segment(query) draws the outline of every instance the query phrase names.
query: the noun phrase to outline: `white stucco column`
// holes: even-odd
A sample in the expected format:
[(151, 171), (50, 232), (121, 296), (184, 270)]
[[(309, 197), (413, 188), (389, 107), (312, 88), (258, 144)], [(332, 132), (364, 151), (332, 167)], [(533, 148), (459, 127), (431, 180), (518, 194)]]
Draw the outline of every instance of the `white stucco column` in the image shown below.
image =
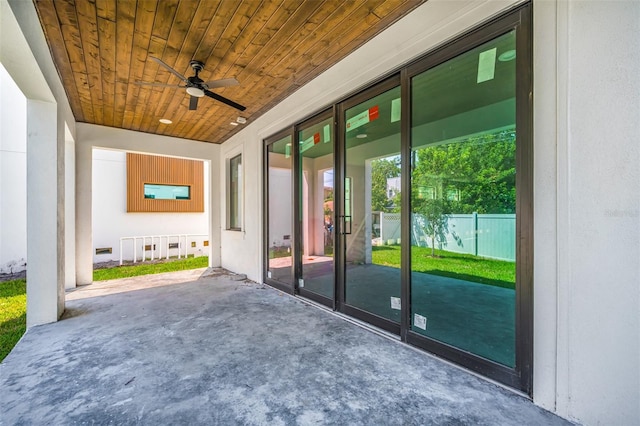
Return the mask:
[(65, 126), (65, 221), (65, 289), (71, 289), (76, 287), (75, 247), (75, 142)]
[(217, 267), (221, 266), (221, 228), (222, 224), (220, 204), (222, 193), (220, 179), (220, 173), (214, 167), (220, 162), (217, 154), (210, 163), (209, 170), (209, 177), (210, 181), (209, 190), (209, 204), (210, 226), (209, 263), (209, 267)]
[(27, 327), (57, 321), (64, 311), (64, 283), (65, 261), (64, 210), (64, 126), (59, 133), (57, 107), (55, 103), (32, 100), (27, 99), (27, 279)]
[(75, 232), (76, 250), (75, 254), (76, 264), (76, 285), (82, 285), (91, 284), (93, 280), (93, 248), (92, 225), (92, 145), (78, 141), (76, 143), (75, 162), (76, 180), (75, 184), (76, 194), (76, 212), (75, 223), (76, 227)]

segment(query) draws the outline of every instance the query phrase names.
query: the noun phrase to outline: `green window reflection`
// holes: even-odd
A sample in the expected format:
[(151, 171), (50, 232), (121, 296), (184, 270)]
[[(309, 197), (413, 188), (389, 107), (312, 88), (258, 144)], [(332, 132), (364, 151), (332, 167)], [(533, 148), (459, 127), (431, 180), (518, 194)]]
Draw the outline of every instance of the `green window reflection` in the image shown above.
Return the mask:
[(412, 79), (411, 180), (411, 330), (446, 344), (510, 367), (515, 367), (515, 301), (516, 171), (515, 32), (511, 32), (426, 71)]
[(293, 241), (292, 190), (292, 172), (291, 137), (288, 136), (271, 144), (267, 147), (268, 186), (267, 200), (268, 216), (268, 277), (286, 284), (293, 284), (293, 260), (292, 245)]

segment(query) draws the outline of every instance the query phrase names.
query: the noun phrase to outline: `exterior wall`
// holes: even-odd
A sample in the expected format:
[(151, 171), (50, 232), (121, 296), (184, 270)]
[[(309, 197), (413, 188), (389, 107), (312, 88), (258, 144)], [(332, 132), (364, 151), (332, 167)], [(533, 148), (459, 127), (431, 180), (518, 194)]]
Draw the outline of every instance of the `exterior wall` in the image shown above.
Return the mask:
[(27, 133), (26, 116), (26, 99), (4, 68), (0, 64), (0, 274), (24, 271), (26, 267), (27, 248), (26, 199), (26, 154)]
[[(636, 424), (640, 418), (640, 327), (639, 323), (640, 241), (640, 195), (639, 154), (640, 80), (635, 77), (640, 66), (639, 49), (640, 3), (632, 1), (604, 2), (534, 0), (534, 220), (534, 402), (560, 415), (587, 424)], [(259, 118), (223, 145), (220, 168), (228, 152), (242, 150), (246, 170), (262, 170), (262, 139), (311, 115), (391, 70), (445, 42), (509, 6), (509, 2), (484, 2), (431, 0)], [(243, 233), (222, 231), (222, 265), (260, 281), (262, 276), (261, 172), (245, 176), (245, 209)]]
[[(205, 213), (161, 214), (164, 219), (156, 220), (160, 214), (131, 213), (139, 218), (129, 224), (126, 229), (120, 229), (124, 236), (165, 235), (169, 232), (167, 224), (176, 226), (176, 231), (187, 233), (209, 233), (209, 246), (205, 249), (198, 243), (197, 249), (202, 249), (203, 254), (209, 254), (209, 266), (220, 266), (220, 237), (221, 221), (218, 206), (220, 186), (219, 173), (208, 173), (210, 163), (218, 164), (220, 145), (211, 144), (170, 137), (154, 135), (82, 123), (77, 124), (77, 133), (76, 152), (78, 156), (76, 182), (77, 199), (76, 212), (83, 212), (78, 214), (76, 227), (78, 258), (77, 273), (85, 276), (90, 283), (93, 260), (105, 261), (105, 255), (95, 256), (95, 247), (104, 247), (97, 233), (102, 232), (100, 225), (92, 225), (92, 218), (98, 223), (113, 223), (113, 217), (126, 215), (126, 159), (124, 151), (205, 160)], [(112, 194), (113, 204), (107, 207), (93, 206), (92, 186), (85, 184), (103, 174), (110, 178), (119, 180), (118, 184), (122, 189), (119, 196)], [(91, 165), (93, 161), (81, 161), (86, 157), (91, 158), (93, 150), (98, 153), (104, 161), (96, 162), (96, 167), (104, 170), (93, 173)], [(120, 213), (112, 211), (115, 216), (101, 215), (100, 209), (109, 209), (118, 204)], [(115, 252), (119, 244), (119, 234), (115, 244), (104, 246), (114, 248), (113, 259), (119, 259)], [(186, 216), (194, 220), (194, 229), (185, 220)]]
[[(204, 234), (205, 236), (197, 238), (197, 248), (189, 248), (189, 253), (208, 255), (208, 250), (201, 242), (208, 240), (209, 230), (209, 169), (209, 163), (204, 161), (204, 177), (205, 211), (201, 213), (128, 213), (126, 204), (127, 188), (126, 152), (113, 150), (93, 149), (93, 200), (92, 204), (93, 216), (93, 227), (94, 263), (120, 259), (119, 242), (120, 237), (184, 234)], [(132, 260), (132, 241), (128, 240), (123, 245), (123, 256), (125, 260)], [(95, 247), (112, 247), (112, 254), (95, 254)], [(177, 255), (177, 250), (173, 250), (170, 255)], [(140, 247), (136, 253), (141, 256)], [(150, 239), (145, 243), (150, 245)], [(159, 246), (159, 241), (153, 243)]]
[(640, 65), (640, 3), (633, 1), (605, 2), (540, 2), (534, 3), (534, 41), (535, 201), (535, 287), (534, 400), (545, 407), (585, 424), (638, 424), (640, 418), (640, 314), (640, 148), (636, 140), (640, 132), (640, 81), (636, 75)]

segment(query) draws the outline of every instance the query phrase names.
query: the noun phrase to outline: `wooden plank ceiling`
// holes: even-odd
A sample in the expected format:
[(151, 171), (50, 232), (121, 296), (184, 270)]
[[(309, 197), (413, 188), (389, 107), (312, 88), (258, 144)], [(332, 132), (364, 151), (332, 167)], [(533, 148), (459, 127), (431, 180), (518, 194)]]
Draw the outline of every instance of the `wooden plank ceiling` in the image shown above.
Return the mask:
[[(240, 115), (250, 122), (422, 3), (423, 0), (68, 0), (34, 0), (50, 49), (77, 121), (221, 144), (242, 127), (229, 125)], [(180, 79), (151, 59), (157, 57), (186, 77), (194, 75), (189, 63), (193, 58), (205, 64), (200, 76), (205, 81), (234, 77), (240, 85), (211, 90), (247, 107), (247, 111), (241, 112), (207, 97), (201, 98), (195, 111), (189, 109), (189, 97), (184, 88), (176, 88), (140, 85), (135, 82), (181, 84)], [(158, 122), (161, 117), (174, 121), (169, 126)]]

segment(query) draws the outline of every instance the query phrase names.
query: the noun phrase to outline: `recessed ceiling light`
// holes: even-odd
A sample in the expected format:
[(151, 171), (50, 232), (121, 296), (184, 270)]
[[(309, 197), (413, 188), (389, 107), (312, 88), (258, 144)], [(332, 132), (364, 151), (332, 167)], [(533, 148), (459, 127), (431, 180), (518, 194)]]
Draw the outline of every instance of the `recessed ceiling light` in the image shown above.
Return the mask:
[(230, 122), (230, 125), (234, 126), (238, 126), (238, 123), (236, 122)]
[(515, 59), (516, 55), (516, 51), (514, 50), (508, 50), (499, 55), (498, 60), (502, 62), (506, 62)]
[(358, 134), (356, 137), (356, 138), (363, 139), (368, 137), (368, 135), (366, 134)]
[(158, 122), (165, 124), (172, 124), (172, 121), (169, 119), (163, 118), (158, 120), (160, 121)]

